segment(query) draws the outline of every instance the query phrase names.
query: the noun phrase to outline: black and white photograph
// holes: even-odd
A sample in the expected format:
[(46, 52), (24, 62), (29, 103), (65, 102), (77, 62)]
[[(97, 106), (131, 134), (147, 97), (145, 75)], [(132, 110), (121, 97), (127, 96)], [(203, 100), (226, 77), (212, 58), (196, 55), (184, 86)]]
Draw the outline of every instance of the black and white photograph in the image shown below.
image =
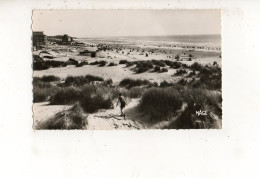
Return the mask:
[(194, 9), (180, 10), (174, 9), (168, 10), (61, 10), (33, 10), (32, 15), (33, 103), (33, 129), (38, 130), (60, 129), (65, 130), (77, 129), (84, 130), (131, 130), (154, 129), (222, 129), (222, 64), (221, 31), (221, 10)]
[(62, 0), (43, 0), (39, 1), (27, 0), (0, 0), (0, 7), (0, 106), (0, 159), (0, 178), (161, 178), (249, 178), (260, 177), (258, 167), (260, 144), (259, 140), (260, 110), (259, 54), (260, 46), (260, 1), (250, 0), (207, 1), (203, 0)]

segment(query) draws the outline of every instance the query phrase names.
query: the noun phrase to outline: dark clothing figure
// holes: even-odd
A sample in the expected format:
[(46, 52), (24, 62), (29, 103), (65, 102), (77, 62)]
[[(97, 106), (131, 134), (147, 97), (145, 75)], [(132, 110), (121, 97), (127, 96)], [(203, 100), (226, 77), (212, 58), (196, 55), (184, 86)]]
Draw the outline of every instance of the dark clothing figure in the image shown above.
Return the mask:
[(117, 103), (116, 107), (120, 101), (121, 116), (125, 116), (123, 112), (123, 108), (125, 107), (126, 103), (124, 98), (121, 93), (120, 95), (119, 93), (119, 97)]

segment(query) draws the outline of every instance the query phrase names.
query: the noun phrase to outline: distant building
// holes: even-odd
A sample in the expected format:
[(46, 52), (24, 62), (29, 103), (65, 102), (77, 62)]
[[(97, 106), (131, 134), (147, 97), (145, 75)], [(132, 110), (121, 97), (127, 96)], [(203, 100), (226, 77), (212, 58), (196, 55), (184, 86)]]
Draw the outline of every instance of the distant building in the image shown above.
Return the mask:
[(65, 44), (71, 44), (73, 42), (73, 38), (69, 36), (66, 34), (64, 35), (63, 35), (62, 39), (62, 43)]
[(45, 45), (44, 44), (46, 43), (46, 39), (47, 39), (46, 35), (44, 35), (44, 33), (39, 31), (37, 32), (33, 32), (33, 46)]

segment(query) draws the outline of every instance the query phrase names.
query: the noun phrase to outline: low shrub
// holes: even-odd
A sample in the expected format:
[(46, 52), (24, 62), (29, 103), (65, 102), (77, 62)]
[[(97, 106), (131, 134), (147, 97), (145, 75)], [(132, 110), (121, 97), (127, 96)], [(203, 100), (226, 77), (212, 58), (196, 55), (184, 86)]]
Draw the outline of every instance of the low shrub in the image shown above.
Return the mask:
[(181, 75), (186, 74), (188, 72), (184, 69), (179, 69), (179, 71), (178, 69), (174, 75), (178, 76)]
[(112, 85), (113, 84), (113, 80), (112, 79), (108, 79), (103, 82), (108, 86)]
[(67, 65), (67, 63), (66, 62), (58, 61), (54, 61), (50, 60), (50, 61), (37, 62), (33, 62), (33, 70), (45, 70), (50, 68), (51, 67), (55, 68), (56, 67), (66, 67)]
[(169, 66), (174, 69), (177, 69), (181, 67), (182, 65), (182, 63), (174, 61), (164, 60), (165, 64)]
[(46, 102), (48, 99), (49, 98), (54, 94), (57, 88), (57, 87), (50, 84), (50, 83), (39, 81), (39, 78), (34, 78), (33, 83), (33, 100), (34, 104), (36, 102)]
[(98, 61), (94, 61), (94, 62), (89, 63), (89, 65), (98, 65), (100, 63)]
[(44, 76), (40, 78), (41, 77), (35, 77), (33, 78), (33, 82), (40, 82), (38, 81), (45, 82), (49, 82), (60, 81), (60, 78), (56, 76), (52, 75), (45, 76), (44, 74)]
[(121, 60), (120, 59), (119, 64), (127, 64), (129, 62), (126, 60)]
[(123, 79), (119, 84), (119, 86), (129, 88), (140, 86), (148, 85), (152, 84), (147, 80), (142, 80), (138, 79), (134, 80), (135, 79), (125, 78), (127, 79)]
[(146, 114), (151, 116), (151, 121), (153, 121), (157, 122), (163, 120), (167, 120), (168, 117), (175, 114), (176, 111), (181, 108), (182, 104), (182, 101), (177, 90), (172, 88), (151, 88), (146, 91), (141, 98), (139, 106), (140, 110), (144, 112)]
[(44, 60), (38, 55), (33, 55), (33, 62), (44, 62)]
[(191, 70), (199, 71), (204, 67), (202, 65), (196, 62), (194, 63), (190, 66)]
[(147, 71), (153, 68), (153, 65), (151, 61), (139, 61), (136, 65), (135, 71), (137, 72), (135, 73), (142, 73)]
[(43, 56), (43, 58), (51, 59), (55, 58), (52, 56)]
[(77, 64), (76, 67), (81, 67), (85, 65), (88, 65), (88, 62), (87, 61), (83, 61), (83, 62)]
[(165, 67), (167, 65), (161, 60), (152, 60), (152, 63), (157, 66), (161, 67)]
[(78, 65), (78, 61), (72, 58), (68, 58), (70, 59), (66, 62), (67, 64), (68, 65)]
[(128, 61), (126, 65), (126, 67), (129, 67), (134, 65), (138, 62), (132, 62)]
[(66, 87), (62, 88), (58, 88), (54, 95), (51, 97), (50, 104), (57, 105), (72, 104), (78, 101), (82, 98), (82, 94), (80, 89), (73, 87)]
[(161, 68), (159, 66), (155, 66), (154, 68), (154, 72), (160, 72)]
[(85, 83), (90, 83), (88, 82), (90, 81), (83, 76), (69, 76), (65, 78), (65, 82), (64, 85), (66, 86), (70, 86), (72, 85), (77, 86), (81, 86), (87, 84)]
[(102, 77), (90, 75), (86, 75), (85, 78), (90, 81), (104, 81), (104, 79)]
[(54, 129), (62, 129), (66, 130), (75, 129), (85, 129), (88, 123), (87, 118), (88, 117), (84, 114), (82, 109), (80, 105), (78, 104), (77, 103), (74, 107), (68, 110), (59, 112), (54, 116), (53, 117), (38, 124), (36, 129), (49, 129), (47, 130)]
[(117, 64), (113, 62), (110, 62), (108, 66), (116, 66)]
[(105, 61), (100, 61), (99, 63), (99, 67), (102, 67), (106, 65), (108, 63)]
[[(214, 92), (206, 90), (198, 89), (187, 89), (187, 88), (182, 92), (181, 96), (182, 96), (185, 103), (187, 103), (187, 108), (177, 120), (167, 127), (169, 129), (175, 128), (182, 129), (213, 129), (211, 128), (217, 129), (221, 128), (222, 112), (221, 106), (222, 98), (221, 93)], [(207, 115), (199, 115), (201, 116), (196, 115), (196, 111), (201, 111), (199, 110), (206, 111), (207, 111)]]
[(212, 67), (206, 66), (202, 66), (200, 69), (200, 73), (198, 74), (199, 80), (196, 80), (190, 83), (192, 84), (189, 84), (195, 88), (203, 88), (213, 90), (217, 90), (221, 89), (222, 85), (222, 79), (221, 68), (217, 66), (210, 66)]
[(162, 72), (168, 72), (168, 69), (167, 68), (163, 68), (159, 71)]
[(193, 71), (189, 72), (188, 76), (186, 77), (191, 77), (195, 75), (196, 75), (196, 73), (194, 69)]
[(144, 88), (136, 87), (132, 87), (134, 88), (129, 88), (131, 89), (126, 92), (127, 97), (132, 98), (140, 98), (145, 91), (145, 89)]
[(187, 84), (187, 80), (186, 80), (182, 78), (182, 80), (181, 78), (178, 82), (178, 84), (183, 85), (183, 86)]
[(175, 84), (173, 83), (168, 83), (167, 81), (163, 81), (160, 83), (160, 87), (168, 87), (175, 86)]
[(106, 98), (100, 94), (93, 95), (87, 94), (85, 95), (84, 95), (80, 102), (81, 106), (84, 110), (85, 112), (89, 113), (93, 113), (99, 110), (100, 109), (110, 109), (113, 104), (112, 99), (108, 97), (109, 98)]
[(66, 77), (65, 81), (64, 85), (65, 83), (65, 86), (69, 86), (71, 85), (78, 86), (82, 86), (86, 84), (90, 83), (94, 81), (104, 81), (104, 79), (102, 77), (90, 75), (85, 75), (87, 76), (70, 76)]
[(43, 62), (33, 62), (33, 70), (45, 70), (49, 69), (49, 66)]

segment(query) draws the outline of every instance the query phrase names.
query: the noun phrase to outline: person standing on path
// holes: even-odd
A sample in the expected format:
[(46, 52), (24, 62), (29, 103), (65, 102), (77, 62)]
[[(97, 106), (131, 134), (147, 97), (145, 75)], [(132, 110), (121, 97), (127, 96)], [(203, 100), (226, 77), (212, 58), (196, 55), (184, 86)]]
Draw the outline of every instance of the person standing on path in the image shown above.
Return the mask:
[(116, 107), (120, 101), (121, 116), (124, 116), (125, 119), (125, 114), (123, 112), (123, 108), (125, 107), (126, 103), (124, 97), (123, 98), (122, 93), (119, 93), (118, 101), (117, 102)]

